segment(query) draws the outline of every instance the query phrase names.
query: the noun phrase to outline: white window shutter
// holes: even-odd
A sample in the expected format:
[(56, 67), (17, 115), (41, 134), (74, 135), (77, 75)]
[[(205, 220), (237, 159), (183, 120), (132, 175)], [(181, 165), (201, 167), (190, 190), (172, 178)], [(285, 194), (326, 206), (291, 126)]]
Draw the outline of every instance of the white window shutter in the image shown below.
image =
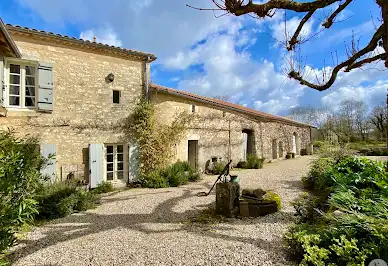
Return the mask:
[(103, 148), (104, 150), (103, 144), (89, 144), (89, 177), (90, 187), (93, 188), (97, 187), (100, 183), (104, 181), (103, 172)]
[(129, 144), (128, 155), (129, 155), (128, 162), (129, 169), (128, 170), (129, 177), (128, 178), (128, 183), (133, 182), (137, 180), (138, 173), (139, 167), (139, 155), (140, 157), (139, 149), (139, 145), (136, 143), (131, 143), (133, 144)]
[(248, 139), (248, 134), (244, 132), (243, 134), (242, 132), (242, 137), (243, 141), (242, 146), (242, 157), (243, 161), (246, 161), (247, 159), (247, 155)]
[[(54, 183), (56, 179), (56, 160), (55, 158), (51, 158), (50, 160), (49, 158), (48, 165), (43, 169), (41, 169), (41, 174), (44, 176), (48, 176), (52, 184), (53, 183)], [(51, 154), (56, 155), (56, 144), (40, 144), (40, 152), (43, 157), (48, 158), (49, 155)]]
[(53, 109), (54, 84), (53, 69), (53, 64), (50, 63), (40, 62), (38, 68), (38, 110), (51, 112)]

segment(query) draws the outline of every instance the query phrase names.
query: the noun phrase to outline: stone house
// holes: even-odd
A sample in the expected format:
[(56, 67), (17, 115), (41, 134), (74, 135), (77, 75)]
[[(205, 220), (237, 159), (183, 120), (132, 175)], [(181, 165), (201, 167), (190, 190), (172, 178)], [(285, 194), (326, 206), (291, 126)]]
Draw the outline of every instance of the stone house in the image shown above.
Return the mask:
[(56, 157), (43, 172), (55, 180), (63, 180), (70, 177), (78, 177), (86, 179), (93, 188), (101, 181), (108, 180), (119, 186), (135, 179), (138, 165), (138, 148), (130, 130), (122, 130), (122, 121), (131, 116), (136, 102), (145, 97), (157, 105), (160, 122), (172, 121), (175, 113), (184, 110), (195, 114), (192, 125), (187, 131), (187, 136), (175, 146), (175, 159), (188, 160), (198, 168), (203, 169), (207, 161), (213, 157), (232, 158), (234, 162), (245, 159), (248, 154), (256, 154), (267, 159), (275, 159), (284, 157), (287, 151), (293, 151), (297, 154), (311, 142), (311, 127), (288, 119), (267, 114), (237, 105), (150, 84), (150, 64), (157, 58), (152, 54), (110, 46), (37, 30), (4, 24), (0, 19), (0, 77), (2, 82), (0, 112), (0, 130), (12, 129), (19, 136), (31, 135), (38, 137), (41, 152), (44, 156), (53, 153)]
[(174, 148), (175, 160), (188, 161), (197, 168), (204, 170), (206, 165), (211, 161), (220, 160), (227, 162), (231, 158), (234, 166), (241, 161), (245, 161), (249, 153), (270, 161), (286, 158), (286, 153), (295, 153), (298, 157), (304, 148), (308, 153), (312, 153), (312, 126), (298, 122), (282, 117), (268, 114), (238, 105), (157, 85), (151, 84), (151, 100), (156, 106), (159, 119), (170, 123), (176, 115), (183, 111), (189, 112), (194, 116), (185, 136)]
[(149, 64), (156, 59), (155, 55), (115, 47), (21, 27), (1, 24), (0, 55), (2, 88), (1, 92), (0, 129), (12, 128), (20, 137), (29, 134), (38, 137), (42, 154), (46, 156), (51, 153), (56, 153), (56, 158), (45, 171), (52, 179), (65, 179), (71, 176), (82, 177), (87, 179), (91, 176), (91, 187), (103, 180), (110, 180), (117, 185), (126, 184), (128, 179), (134, 179), (136, 171), (137, 147), (130, 133), (114, 130), (116, 123), (131, 115), (136, 102), (148, 92)]

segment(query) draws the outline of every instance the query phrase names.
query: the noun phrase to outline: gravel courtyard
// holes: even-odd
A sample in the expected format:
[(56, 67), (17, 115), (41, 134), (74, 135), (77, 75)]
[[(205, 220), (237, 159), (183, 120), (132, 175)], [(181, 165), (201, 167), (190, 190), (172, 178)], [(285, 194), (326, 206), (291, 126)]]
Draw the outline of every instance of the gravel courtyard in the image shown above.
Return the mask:
[(215, 199), (214, 192), (207, 197), (196, 197), (197, 192), (207, 191), (216, 179), (212, 176), (205, 176), (202, 181), (177, 188), (156, 189), (133, 189), (120, 192), (114, 192), (104, 197), (102, 205), (95, 209), (53, 221), (41, 227), (34, 228), (22, 242), (12, 251), (10, 256), (15, 265), (213, 265), (293, 265), (286, 258), (282, 242), (282, 232), (293, 219), (293, 208), (289, 204), (301, 191), (300, 177), (305, 174), (312, 157), (305, 156), (291, 160), (287, 160), (266, 164), (261, 170), (243, 170), (234, 172), (240, 177), (241, 187), (259, 187), (272, 190), (280, 195), (283, 207), (281, 212), (254, 219), (228, 219), (223, 223), (209, 224), (191, 223), (186, 220), (197, 216), (200, 211), (207, 208)]

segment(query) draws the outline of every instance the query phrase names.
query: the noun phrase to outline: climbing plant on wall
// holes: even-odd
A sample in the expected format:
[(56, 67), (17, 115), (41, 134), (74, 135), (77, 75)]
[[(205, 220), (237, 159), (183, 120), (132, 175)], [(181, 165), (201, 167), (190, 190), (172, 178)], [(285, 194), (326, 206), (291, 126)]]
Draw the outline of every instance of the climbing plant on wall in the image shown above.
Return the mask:
[(144, 100), (142, 100), (136, 105), (133, 116), (132, 127), (135, 136), (140, 146), (140, 166), (139, 173), (141, 177), (155, 170), (160, 169), (168, 165), (173, 155), (173, 146), (179, 142), (181, 138), (192, 118), (188, 113), (183, 111), (176, 114), (173, 120), (170, 124), (165, 124), (156, 119), (156, 110), (155, 105)]

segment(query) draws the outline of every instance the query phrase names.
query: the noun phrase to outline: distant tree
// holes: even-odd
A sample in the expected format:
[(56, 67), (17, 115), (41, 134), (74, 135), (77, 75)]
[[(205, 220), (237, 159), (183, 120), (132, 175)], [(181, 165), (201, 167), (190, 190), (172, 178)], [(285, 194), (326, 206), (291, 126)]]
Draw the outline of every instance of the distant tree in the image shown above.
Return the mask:
[[(303, 31), (304, 25), (315, 18), (318, 12), (325, 15), (321, 19), (321, 26), (316, 33), (311, 35), (315, 36), (323, 30), (329, 29), (334, 23), (338, 22), (340, 13), (356, 0), (268, 0), (264, 1), (242, 0), (208, 0), (214, 3), (214, 8), (206, 8), (187, 6), (200, 10), (220, 11), (223, 12), (220, 16), (230, 14), (237, 16), (250, 15), (248, 16), (264, 19), (272, 16), (280, 10), (286, 12), (303, 14), (304, 15), (294, 33), (289, 35), (285, 32), (285, 41), (281, 42), (290, 53), (289, 68), (287, 72), (288, 77), (296, 80), (301, 84), (319, 91), (324, 91), (331, 87), (337, 78), (339, 71), (348, 72), (355, 69), (360, 68), (367, 64), (374, 63), (381, 61), (385, 62), (385, 67), (388, 67), (388, 0), (375, 0), (376, 5), (381, 11), (381, 17), (375, 21), (375, 29), (367, 44), (363, 48), (358, 48), (358, 44), (353, 35), (346, 45), (346, 54), (333, 56), (332, 62), (332, 66), (329, 71), (323, 70), (320, 77), (313, 75), (316, 81), (312, 81), (308, 74), (306, 76), (305, 69), (301, 64), (300, 55), (300, 45), (311, 39), (311, 36), (304, 36)], [(359, 12), (367, 13), (370, 11), (361, 9)], [(337, 58), (345, 58), (342, 62)], [(284, 16), (285, 24), (286, 26), (286, 16)], [(353, 17), (358, 17), (356, 12)]]
[(375, 129), (377, 134), (378, 139), (382, 139), (386, 138), (387, 117), (387, 109), (384, 103), (383, 103), (379, 105), (378, 105), (373, 108), (369, 117), (369, 118)]
[(321, 128), (325, 122), (329, 111), (327, 108), (318, 107), (310, 106), (298, 106), (291, 109), (289, 114), (288, 117), (296, 121), (302, 122), (303, 123), (310, 124), (317, 127), (317, 128)]

